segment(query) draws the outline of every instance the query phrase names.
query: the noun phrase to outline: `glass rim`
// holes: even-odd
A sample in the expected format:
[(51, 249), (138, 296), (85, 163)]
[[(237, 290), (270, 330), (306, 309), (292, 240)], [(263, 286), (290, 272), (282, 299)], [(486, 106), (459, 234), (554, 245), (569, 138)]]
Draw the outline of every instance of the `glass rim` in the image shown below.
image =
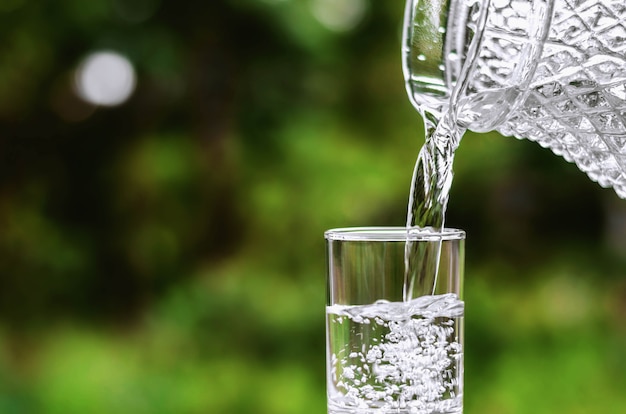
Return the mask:
[(444, 228), (441, 230), (437, 230), (431, 227), (421, 228), (414, 227), (414, 228), (386, 226), (372, 226), (368, 227), (351, 227), (330, 229), (324, 232), (325, 239), (331, 241), (398, 241), (402, 242), (407, 241), (437, 241), (464, 240), (466, 235), (465, 231), (453, 228)]

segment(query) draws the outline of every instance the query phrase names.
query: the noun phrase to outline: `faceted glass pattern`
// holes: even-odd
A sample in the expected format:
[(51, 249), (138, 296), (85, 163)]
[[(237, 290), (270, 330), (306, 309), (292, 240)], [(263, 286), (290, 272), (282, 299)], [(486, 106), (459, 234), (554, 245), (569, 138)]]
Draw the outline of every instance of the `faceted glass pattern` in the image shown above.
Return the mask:
[(574, 163), (592, 179), (604, 187), (613, 187), (621, 198), (626, 198), (626, 0), (555, 0), (555, 8), (548, 38), (525, 100), (498, 130), (503, 134), (533, 140), (569, 161)]

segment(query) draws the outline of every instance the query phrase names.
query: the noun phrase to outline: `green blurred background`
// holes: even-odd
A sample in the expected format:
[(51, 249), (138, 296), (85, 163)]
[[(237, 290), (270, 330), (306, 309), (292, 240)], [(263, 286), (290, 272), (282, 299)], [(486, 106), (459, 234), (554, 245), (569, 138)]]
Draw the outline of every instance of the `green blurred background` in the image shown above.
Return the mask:
[[(323, 231), (331, 226), (403, 225), (413, 164), (421, 143), (421, 121), (404, 94), (399, 50), (403, 3), (399, 1), (349, 0), (55, 0), (0, 0), (0, 413), (133, 413), (320, 414), (325, 412), (324, 332), (325, 266)], [(467, 134), (458, 152), (447, 224), (466, 230), (466, 414), (623, 413), (626, 407), (626, 203), (590, 181), (577, 169), (533, 143), (493, 135)], [(115, 52), (134, 68), (136, 82), (122, 83), (130, 98), (116, 106), (93, 105), (83, 84), (89, 55), (104, 51)], [(114, 66), (97, 69), (95, 78), (127, 74)]]

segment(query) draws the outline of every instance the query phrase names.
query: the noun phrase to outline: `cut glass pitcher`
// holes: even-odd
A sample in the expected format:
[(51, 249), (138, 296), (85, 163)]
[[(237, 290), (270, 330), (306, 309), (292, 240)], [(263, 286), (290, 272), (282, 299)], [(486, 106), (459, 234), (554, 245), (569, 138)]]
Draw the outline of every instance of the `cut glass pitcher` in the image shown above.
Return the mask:
[(456, 118), (460, 127), (479, 132), (496, 130), (505, 135), (533, 140), (576, 165), (592, 179), (604, 187), (613, 187), (620, 197), (626, 198), (626, 0), (408, 0), (405, 13), (403, 53), (403, 65), (408, 94), (413, 104), (422, 114), (426, 112), (440, 117), (450, 108), (451, 99), (455, 100)]

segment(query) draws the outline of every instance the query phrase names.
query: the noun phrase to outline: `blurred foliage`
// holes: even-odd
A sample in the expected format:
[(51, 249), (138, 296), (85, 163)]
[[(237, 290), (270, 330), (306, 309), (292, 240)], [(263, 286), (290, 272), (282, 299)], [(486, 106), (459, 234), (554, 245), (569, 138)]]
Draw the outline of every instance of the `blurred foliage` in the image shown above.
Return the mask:
[[(175, 2), (170, 0), (3, 0), (0, 4), (0, 378), (0, 413), (325, 413), (324, 334), (324, 229), (338, 226), (403, 224), (413, 162), (420, 145), (421, 122), (405, 97), (398, 46), (403, 5), (399, 2), (296, 0), (223, 0)], [(458, 152), (447, 223), (467, 230), (466, 412), (487, 414), (625, 412), (626, 326), (626, 205), (609, 190), (600, 189), (573, 167), (530, 142), (469, 133)], [(74, 91), (74, 73), (87, 53), (109, 49), (127, 56), (137, 72), (137, 87), (130, 99), (118, 108), (97, 107), (81, 100)]]

